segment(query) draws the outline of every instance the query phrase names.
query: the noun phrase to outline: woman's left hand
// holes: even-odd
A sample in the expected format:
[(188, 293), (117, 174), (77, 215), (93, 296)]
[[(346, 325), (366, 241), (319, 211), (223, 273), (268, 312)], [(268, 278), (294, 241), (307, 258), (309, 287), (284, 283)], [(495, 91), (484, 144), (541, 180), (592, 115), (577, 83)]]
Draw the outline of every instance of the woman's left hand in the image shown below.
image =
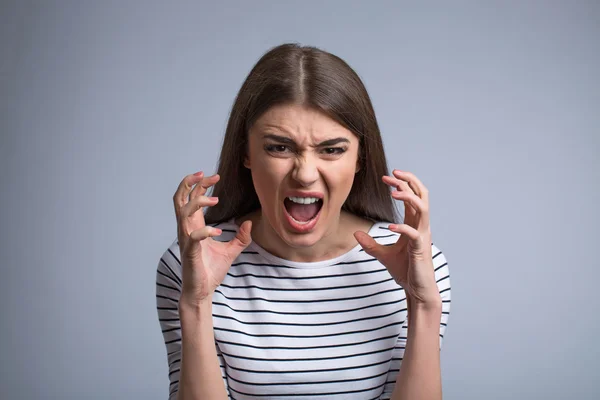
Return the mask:
[(368, 233), (356, 231), (355, 236), (367, 254), (377, 258), (388, 270), (397, 283), (403, 287), (409, 300), (416, 305), (437, 306), (441, 305), (441, 299), (435, 278), (432, 256), (432, 244), (429, 215), (429, 196), (428, 191), (418, 178), (411, 173), (394, 170), (393, 176), (383, 176), (383, 182), (397, 189), (391, 192), (392, 198), (404, 201), (405, 209), (404, 224), (390, 224), (389, 229), (400, 234), (398, 241), (389, 247), (378, 244)]

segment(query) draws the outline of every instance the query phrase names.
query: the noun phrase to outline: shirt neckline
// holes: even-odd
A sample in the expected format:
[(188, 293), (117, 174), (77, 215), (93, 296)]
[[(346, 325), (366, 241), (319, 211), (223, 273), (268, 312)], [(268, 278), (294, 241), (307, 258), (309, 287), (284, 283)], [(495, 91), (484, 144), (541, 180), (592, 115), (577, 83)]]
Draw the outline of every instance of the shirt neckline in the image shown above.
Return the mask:
[[(277, 266), (302, 269), (309, 269), (322, 268), (332, 266), (348, 260), (359, 253), (362, 248), (359, 242), (358, 244), (348, 251), (334, 258), (312, 262), (303, 262), (293, 261), (281, 258), (269, 252), (255, 242), (253, 240), (246, 250), (247, 251), (256, 251), (261, 256)], [(371, 236), (376, 229), (381, 223), (379, 222), (374, 222), (367, 233)], [(239, 226), (235, 222), (235, 218), (232, 218), (229, 222), (236, 228), (236, 233), (239, 229)]]

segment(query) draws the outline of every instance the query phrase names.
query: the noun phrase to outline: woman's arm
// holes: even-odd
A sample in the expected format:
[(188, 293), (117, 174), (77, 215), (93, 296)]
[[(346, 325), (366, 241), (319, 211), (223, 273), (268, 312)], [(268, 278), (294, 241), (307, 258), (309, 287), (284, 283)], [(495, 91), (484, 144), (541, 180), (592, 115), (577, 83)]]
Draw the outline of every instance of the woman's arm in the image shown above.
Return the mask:
[(182, 299), (179, 303), (179, 310), (181, 322), (182, 342), (181, 368), (178, 395), (178, 400), (192, 400), (227, 399), (228, 397), (223, 380), (215, 345), (212, 315), (212, 295), (199, 304), (189, 304)]
[[(182, 355), (182, 325), (184, 327), (186, 338), (190, 335), (193, 341), (196, 336), (193, 331), (199, 327), (212, 327), (213, 322), (210, 318), (206, 323), (201, 319), (194, 320), (198, 313), (189, 311), (194, 307), (179, 307), (182, 300), (181, 291), (182, 287), (181, 266), (179, 259), (178, 243), (174, 242), (163, 254), (157, 266), (156, 283), (156, 302), (159, 322), (166, 348), (169, 384), (168, 396), (169, 400), (175, 400), (179, 397), (180, 380), (182, 365), (181, 361)], [(224, 359), (214, 340), (212, 345), (217, 355), (217, 365), (221, 368), (219, 376), (227, 391), (227, 383), (225, 377)], [(185, 367), (186, 374), (194, 374), (193, 380), (198, 379), (204, 371)], [(192, 317), (188, 317), (191, 313)]]
[(408, 332), (405, 352), (392, 396), (392, 400), (442, 400), (440, 357), (440, 344), (439, 340), (440, 322), (442, 311), (442, 300), (438, 304), (414, 306), (409, 298), (407, 298), (408, 306)]
[[(408, 312), (407, 318), (403, 324), (393, 354), (387, 381), (381, 399), (397, 399), (408, 400), (425, 398), (438, 400), (442, 398), (441, 392), (439, 354), (448, 323), (451, 306), (451, 287), (449, 267), (445, 256), (439, 248), (432, 244), (432, 258), (435, 276), (441, 302), (438, 307), (425, 308), (421, 307), (413, 311), (414, 303), (407, 297), (404, 306)], [(416, 384), (416, 390), (426, 390), (423, 395), (413, 392), (412, 384)], [(437, 393), (433, 390), (439, 384), (440, 389)], [(424, 375), (419, 376), (419, 371), (424, 371)]]

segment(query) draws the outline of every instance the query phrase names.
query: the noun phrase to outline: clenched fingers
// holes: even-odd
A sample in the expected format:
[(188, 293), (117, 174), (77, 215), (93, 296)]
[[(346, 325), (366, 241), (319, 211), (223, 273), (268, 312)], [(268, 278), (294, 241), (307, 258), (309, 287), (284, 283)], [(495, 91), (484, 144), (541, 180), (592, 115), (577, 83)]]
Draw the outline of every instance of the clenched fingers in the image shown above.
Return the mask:
[(218, 197), (209, 197), (201, 195), (192, 199), (180, 209), (180, 218), (183, 220), (191, 216), (203, 207), (213, 206), (218, 203)]
[(218, 236), (222, 234), (222, 230), (211, 226), (204, 226), (200, 228), (192, 231), (189, 236), (188, 241), (187, 239), (182, 252), (182, 258), (192, 258), (196, 255), (200, 248), (199, 243), (204, 240), (210, 237), (214, 237)]
[(175, 212), (176, 215), (179, 219), (181, 210), (191, 199), (205, 194), (208, 188), (214, 185), (221, 177), (217, 174), (213, 175), (209, 177), (205, 177), (203, 172), (201, 171), (194, 174), (188, 175), (181, 181), (173, 197)]
[(181, 209), (188, 201), (188, 197), (193, 186), (195, 184), (202, 181), (204, 175), (202, 171), (201, 171), (194, 174), (188, 175), (181, 181), (173, 197), (174, 206), (176, 215), (179, 219)]
[(390, 176), (384, 175), (383, 178), (383, 182), (399, 191), (402, 190), (407, 191), (411, 193), (415, 193), (407, 182), (401, 180)]
[(205, 226), (201, 228), (196, 230), (195, 230), (190, 233), (190, 239), (195, 242), (201, 241), (209, 237), (214, 237), (218, 236), (222, 234), (222, 230), (211, 226)]
[(208, 177), (204, 177), (192, 190), (189, 196), (190, 200), (195, 198), (199, 196), (205, 195), (207, 191), (210, 187), (214, 185), (220, 180), (220, 176), (217, 174)]
[(395, 199), (404, 201), (409, 203), (412, 208), (422, 215), (428, 213), (429, 209), (427, 204), (420, 198), (412, 192), (402, 191), (392, 191), (391, 196)]
[(409, 172), (397, 170), (393, 170), (393, 175), (397, 178), (408, 183), (408, 184), (415, 194), (428, 204), (429, 201), (429, 192), (427, 188), (423, 184), (415, 175)]

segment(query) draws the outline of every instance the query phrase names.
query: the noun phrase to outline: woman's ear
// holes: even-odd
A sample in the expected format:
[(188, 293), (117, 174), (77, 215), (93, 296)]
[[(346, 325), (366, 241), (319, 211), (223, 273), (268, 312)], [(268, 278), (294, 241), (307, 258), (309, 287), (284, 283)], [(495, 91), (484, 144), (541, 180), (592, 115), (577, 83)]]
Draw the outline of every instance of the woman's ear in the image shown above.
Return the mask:
[(248, 169), (250, 169), (250, 161), (248, 156), (246, 155), (244, 158), (243, 165)]

